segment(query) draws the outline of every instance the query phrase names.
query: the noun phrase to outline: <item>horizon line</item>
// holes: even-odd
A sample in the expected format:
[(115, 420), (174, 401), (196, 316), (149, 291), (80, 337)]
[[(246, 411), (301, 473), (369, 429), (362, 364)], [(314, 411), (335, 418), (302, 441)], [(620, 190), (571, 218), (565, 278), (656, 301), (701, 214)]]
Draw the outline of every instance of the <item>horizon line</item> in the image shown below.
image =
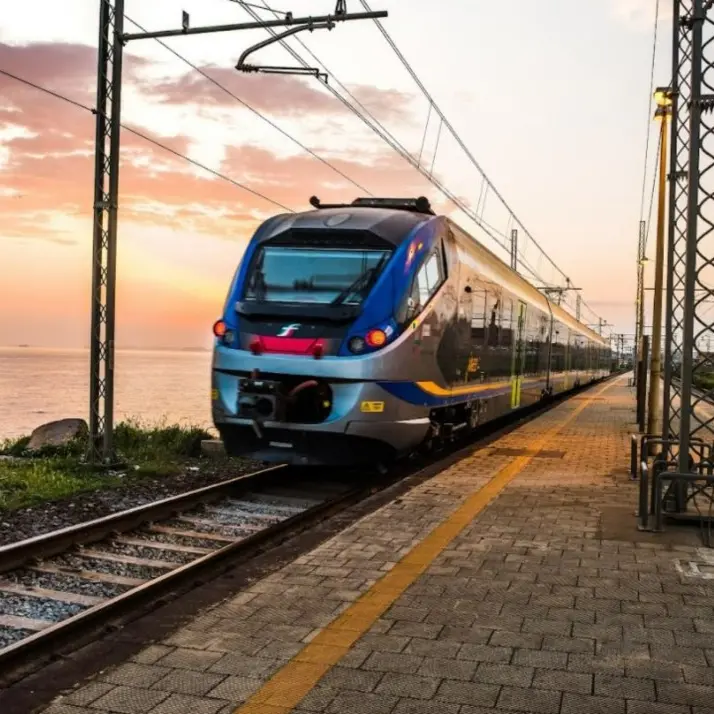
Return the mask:
[[(183, 346), (179, 347), (163, 346), (142, 346), (131, 345), (127, 346), (116, 347), (114, 351), (211, 351), (212, 347), (196, 346)], [(15, 343), (13, 344), (0, 344), (0, 349), (42, 349), (73, 350), (88, 351), (91, 349), (89, 345), (79, 346), (61, 346), (42, 344)]]

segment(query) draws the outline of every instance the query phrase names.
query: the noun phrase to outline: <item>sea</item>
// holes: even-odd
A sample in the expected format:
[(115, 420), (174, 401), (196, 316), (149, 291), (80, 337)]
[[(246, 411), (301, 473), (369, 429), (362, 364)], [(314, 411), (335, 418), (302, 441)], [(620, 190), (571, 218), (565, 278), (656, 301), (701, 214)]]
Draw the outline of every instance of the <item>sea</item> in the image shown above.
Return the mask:
[[(89, 408), (89, 351), (25, 347), (0, 347), (0, 441), (25, 435), (41, 424), (58, 419), (76, 417), (88, 420)], [(115, 422), (130, 418), (149, 424), (169, 424), (194, 425), (211, 429), (210, 398), (211, 353), (207, 351), (169, 351), (117, 350), (115, 358)]]

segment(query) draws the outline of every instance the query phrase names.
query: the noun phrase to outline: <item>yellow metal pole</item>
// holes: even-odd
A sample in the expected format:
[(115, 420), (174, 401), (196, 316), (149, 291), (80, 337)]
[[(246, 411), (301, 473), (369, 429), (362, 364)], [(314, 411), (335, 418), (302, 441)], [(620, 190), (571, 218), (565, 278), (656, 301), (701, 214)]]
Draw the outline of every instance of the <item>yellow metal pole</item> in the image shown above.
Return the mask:
[(650, 385), (648, 405), (648, 424), (647, 433), (654, 436), (659, 436), (662, 430), (661, 419), (661, 379), (662, 375), (661, 350), (664, 256), (665, 249), (664, 240), (666, 185), (667, 153), (667, 107), (659, 107), (657, 115), (661, 123), (660, 138), (658, 206), (657, 217), (657, 233), (655, 267), (655, 277), (653, 301), (652, 334), (650, 370)]

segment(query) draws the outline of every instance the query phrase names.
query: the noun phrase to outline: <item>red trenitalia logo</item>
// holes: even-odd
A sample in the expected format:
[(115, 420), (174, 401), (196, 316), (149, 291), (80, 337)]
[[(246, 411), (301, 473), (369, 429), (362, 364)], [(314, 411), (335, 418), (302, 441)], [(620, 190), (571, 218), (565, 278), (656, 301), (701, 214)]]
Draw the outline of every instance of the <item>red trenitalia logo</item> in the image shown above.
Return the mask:
[(292, 337), (295, 333), (302, 326), (299, 324), (291, 324), (282, 327), (280, 331), (277, 335), (277, 337)]

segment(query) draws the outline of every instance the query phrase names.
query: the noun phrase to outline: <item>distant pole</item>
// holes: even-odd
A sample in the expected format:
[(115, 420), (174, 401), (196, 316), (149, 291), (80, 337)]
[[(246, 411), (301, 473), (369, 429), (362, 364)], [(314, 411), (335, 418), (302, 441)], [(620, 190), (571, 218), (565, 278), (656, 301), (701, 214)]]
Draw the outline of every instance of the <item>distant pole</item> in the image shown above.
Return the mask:
[(576, 297), (576, 320), (580, 322), (581, 316), (581, 297), (579, 293)]
[[(646, 221), (640, 221), (638, 246), (637, 263), (637, 285), (636, 308), (636, 322), (635, 343), (638, 361), (641, 357), (641, 344), (644, 331), (644, 268), (645, 262), (646, 226)], [(637, 375), (634, 382), (636, 382), (638, 377)]]
[(620, 336), (620, 357), (621, 363), (625, 361), (625, 335), (623, 334), (621, 335)]
[(517, 272), (518, 262), (518, 229), (511, 229), (511, 269)]
[(638, 428), (641, 432), (645, 433), (646, 423), (647, 383), (647, 366), (649, 351), (649, 337), (643, 334), (642, 343), (641, 358), (638, 363), (639, 377), (637, 385), (637, 416)]
[(654, 436), (659, 436), (661, 432), (661, 407), (660, 403), (662, 367), (661, 362), (662, 311), (665, 241), (664, 237), (665, 225), (665, 210), (666, 192), (668, 105), (664, 103), (671, 100), (664, 92), (656, 113), (660, 121), (659, 187), (658, 194), (657, 228), (652, 326), (650, 371), (650, 385), (648, 401), (648, 416), (647, 433)]

